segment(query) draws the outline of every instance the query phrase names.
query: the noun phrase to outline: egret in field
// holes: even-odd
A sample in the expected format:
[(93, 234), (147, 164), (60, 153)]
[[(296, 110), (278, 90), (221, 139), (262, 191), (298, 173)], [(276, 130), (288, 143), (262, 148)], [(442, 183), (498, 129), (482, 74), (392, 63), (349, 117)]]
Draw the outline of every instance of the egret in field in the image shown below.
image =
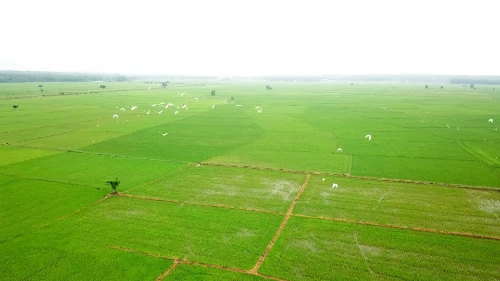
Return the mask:
[(339, 148), (338, 147), (337, 152), (342, 152), (342, 150), (343, 149)]
[(154, 107), (158, 104), (152, 104), (153, 108)]
[(196, 100), (197, 103), (199, 99), (198, 98), (198, 97), (193, 98)]
[(322, 181), (325, 181), (327, 179), (323, 178), (322, 177)]
[(449, 125), (445, 125), (449, 128), (451, 127)]
[(120, 111), (125, 111), (125, 108), (120, 108)]
[(166, 103), (162, 102), (157, 105), (164, 105)]
[(262, 108), (259, 106), (254, 107), (257, 109), (258, 109)]
[(163, 135), (161, 136), (167, 136), (168, 135), (168, 131), (167, 133), (163, 133), (159, 132), (161, 134)]
[(162, 110), (157, 113), (160, 114), (164, 111)]
[(338, 184), (334, 183), (333, 182), (332, 188), (337, 188), (338, 186)]
[(493, 119), (489, 119), (488, 121), (489, 123), (493, 123)]
[(115, 114), (114, 113), (113, 118), (118, 118), (118, 116), (119, 115)]
[(131, 110), (133, 110), (137, 109), (137, 106), (133, 106), (132, 105)]
[(185, 103), (184, 105), (183, 103), (182, 108), (188, 109), (188, 107)]
[(370, 142), (371, 138), (371, 135), (369, 134), (364, 137), (369, 139)]
[(256, 110), (258, 111), (256, 112), (261, 113), (262, 112), (262, 108), (260, 108)]
[(167, 108), (171, 105), (167, 104), (165, 107), (165, 109), (169, 109)]
[(148, 90), (152, 89), (150, 88), (152, 87), (148, 87)]
[(174, 115), (176, 115), (180, 112), (178, 111), (176, 111), (175, 110)]
[(178, 92), (179, 95), (182, 96), (186, 93), (183, 92), (183, 93)]
[(212, 106), (212, 109), (214, 109), (215, 105), (214, 103)]
[(238, 105), (240, 104), (234, 106), (238, 107), (241, 107), (243, 105)]
[(148, 115), (149, 115), (151, 110), (149, 110), (145, 113)]

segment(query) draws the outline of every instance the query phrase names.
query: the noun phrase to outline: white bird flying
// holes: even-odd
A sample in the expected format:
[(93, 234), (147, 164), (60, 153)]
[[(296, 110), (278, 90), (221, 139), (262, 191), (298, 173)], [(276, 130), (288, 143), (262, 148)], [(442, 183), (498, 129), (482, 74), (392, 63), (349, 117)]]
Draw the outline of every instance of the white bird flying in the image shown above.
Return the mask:
[(133, 106), (132, 105), (131, 110), (133, 110), (137, 109), (137, 106)]
[(115, 114), (114, 113), (113, 118), (118, 118), (118, 116), (119, 115)]
[(150, 110), (149, 109), (146, 113), (148, 116), (150, 114)]
[(215, 105), (214, 103), (212, 106), (212, 109), (214, 109)]
[(333, 182), (332, 188), (337, 188), (338, 186), (338, 184), (334, 183)]
[(258, 109), (257, 108), (258, 113), (261, 113), (262, 112), (262, 108)]
[(198, 97), (193, 98), (197, 101), (195, 102), (198, 102)]
[(370, 142), (371, 138), (371, 134), (370, 136), (369, 134), (364, 137), (367, 138), (368, 138)]
[(157, 113), (160, 114), (164, 111), (162, 110)]
[(159, 132), (161, 134), (163, 135), (161, 136), (165, 136), (168, 135), (168, 131), (167, 133), (163, 133)]
[(120, 108), (120, 111), (125, 111), (125, 108)]
[(178, 92), (179, 95), (182, 96), (186, 93), (183, 92), (183, 93)]
[(185, 108), (187, 111), (188, 107), (185, 103), (184, 105), (183, 103), (182, 108)]
[(339, 148), (338, 147), (337, 152), (342, 152), (342, 150), (343, 149)]
[(175, 111), (174, 113), (175, 115), (179, 113), (179, 111)]
[(488, 121), (489, 123), (493, 123), (493, 119), (489, 119)]

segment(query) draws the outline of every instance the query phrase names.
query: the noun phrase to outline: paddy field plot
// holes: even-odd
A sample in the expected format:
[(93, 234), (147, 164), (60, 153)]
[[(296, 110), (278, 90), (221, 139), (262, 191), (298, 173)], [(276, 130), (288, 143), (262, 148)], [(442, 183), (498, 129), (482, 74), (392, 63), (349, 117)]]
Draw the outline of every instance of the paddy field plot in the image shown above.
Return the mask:
[[(187, 80), (172, 83), (166, 89), (138, 82), (106, 83), (107, 89), (99, 89), (100, 83), (45, 83), (41, 93), (37, 83), (0, 84), (0, 259), (0, 280), (240, 280), (497, 280), (500, 248), (500, 140), (499, 122), (500, 92), (485, 87), (474, 90), (457, 85), (433, 85), (427, 90), (423, 84), (386, 83), (294, 82)], [(122, 181), (115, 195), (105, 182), (117, 177)], [(264, 90), (269, 82), (274, 90)]]

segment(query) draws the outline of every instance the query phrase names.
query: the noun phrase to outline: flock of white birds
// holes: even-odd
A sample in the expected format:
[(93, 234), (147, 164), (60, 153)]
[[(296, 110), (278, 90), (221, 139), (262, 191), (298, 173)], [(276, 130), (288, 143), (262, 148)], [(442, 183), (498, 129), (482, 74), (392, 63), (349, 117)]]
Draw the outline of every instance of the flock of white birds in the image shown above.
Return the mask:
[[(188, 108), (187, 104), (182, 104), (180, 108), (179, 106), (169, 102), (165, 104), (166, 103), (162, 102), (160, 103), (150, 105), (153, 107), (166, 105), (164, 107), (166, 110), (170, 107), (176, 107), (177, 109), (182, 108), (186, 110), (188, 110)], [(254, 108), (256, 109), (258, 113), (262, 113), (262, 109), (259, 105)], [(368, 134), (364, 137), (367, 138), (369, 142), (372, 138), (371, 134)], [(338, 188), (338, 184), (333, 182), (332, 187), (333, 188)], [(138, 106), (133, 105), (130, 108), (132, 111), (138, 108), (136, 107)], [(149, 111), (145, 111), (146, 115), (150, 115), (151, 109), (147, 110)], [(166, 136), (170, 133), (164, 133), (159, 132), (162, 136)], [(180, 93), (179, 91), (178, 94), (182, 97), (184, 96), (185, 92)], [(343, 148), (339, 148), (338, 147), (337, 152), (341, 153)], [(162, 115), (163, 110), (157, 111), (155, 112)], [(174, 115), (180, 114), (178, 110), (176, 110), (175, 112), (174, 110)], [(489, 118), (488, 123), (493, 123), (494, 119), (490, 119)], [(196, 97), (193, 99), (197, 102), (198, 102), (200, 98)], [(125, 112), (125, 108), (120, 108), (119, 110), (123, 112)], [(113, 117), (118, 119), (118, 114), (114, 114)], [(213, 104), (211, 108), (215, 110), (215, 104)], [(237, 104), (236, 107), (240, 107), (243, 105)], [(327, 180), (324, 178), (322, 178), (322, 182), (323, 181)], [(451, 126), (447, 125), (445, 125), (449, 128)], [(152, 88), (148, 88), (149, 91)], [(459, 128), (456, 129), (459, 130)]]

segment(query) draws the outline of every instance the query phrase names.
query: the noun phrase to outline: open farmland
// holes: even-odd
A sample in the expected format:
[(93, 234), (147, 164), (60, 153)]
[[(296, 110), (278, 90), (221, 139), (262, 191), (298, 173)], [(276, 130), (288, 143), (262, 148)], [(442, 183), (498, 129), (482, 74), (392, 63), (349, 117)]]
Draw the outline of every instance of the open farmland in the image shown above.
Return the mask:
[[(0, 280), (373, 280), (500, 280), (500, 110), (500, 90), (478, 85), (473, 89), (455, 85), (430, 85), (402, 83), (274, 82), (272, 90), (266, 90), (264, 81), (199, 81), (185, 79), (163, 88), (138, 82), (106, 83), (106, 89), (99, 89), (100, 83), (43, 83), (43, 92), (37, 87), (39, 83), (0, 84)], [(116, 194), (111, 194), (111, 188), (104, 183), (117, 177), (122, 181)]]

